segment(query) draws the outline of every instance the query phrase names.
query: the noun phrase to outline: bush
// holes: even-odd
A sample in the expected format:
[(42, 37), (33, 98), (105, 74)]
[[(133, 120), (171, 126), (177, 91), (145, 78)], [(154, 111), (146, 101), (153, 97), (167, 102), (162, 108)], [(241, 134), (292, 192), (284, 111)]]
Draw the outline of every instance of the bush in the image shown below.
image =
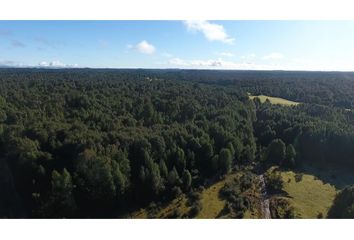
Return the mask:
[(271, 172), (273, 173), (268, 173), (265, 175), (265, 179), (267, 190), (271, 193), (277, 193), (282, 191), (283, 185), (283, 181), (280, 173), (278, 172)]
[(295, 218), (295, 216), (294, 209), (286, 199), (282, 198), (272, 198), (270, 202), (270, 206), (271, 214), (272, 218), (281, 219), (291, 219)]
[(198, 201), (194, 203), (189, 212), (189, 217), (192, 218), (196, 217), (198, 215), (202, 208), (202, 205), (200, 201)]
[(303, 175), (302, 173), (296, 173), (295, 177), (295, 181), (298, 182), (302, 181)]
[(201, 197), (201, 193), (196, 191), (191, 192), (188, 196), (189, 197), (188, 202), (191, 205), (193, 205), (195, 202), (200, 201)]

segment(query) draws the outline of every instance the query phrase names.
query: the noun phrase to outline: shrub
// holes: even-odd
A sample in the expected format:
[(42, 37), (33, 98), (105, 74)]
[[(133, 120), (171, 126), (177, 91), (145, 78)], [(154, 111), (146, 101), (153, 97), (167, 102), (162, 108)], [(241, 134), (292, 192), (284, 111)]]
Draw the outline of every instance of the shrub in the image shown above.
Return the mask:
[(198, 215), (202, 208), (202, 205), (200, 201), (198, 201), (194, 203), (189, 212), (189, 217), (192, 218), (196, 217)]
[(295, 177), (295, 181), (298, 182), (302, 181), (303, 175), (302, 173), (296, 173)]
[(272, 193), (276, 193), (281, 191), (283, 187), (283, 181), (280, 173), (278, 172), (273, 172), (265, 175), (265, 179), (267, 190)]

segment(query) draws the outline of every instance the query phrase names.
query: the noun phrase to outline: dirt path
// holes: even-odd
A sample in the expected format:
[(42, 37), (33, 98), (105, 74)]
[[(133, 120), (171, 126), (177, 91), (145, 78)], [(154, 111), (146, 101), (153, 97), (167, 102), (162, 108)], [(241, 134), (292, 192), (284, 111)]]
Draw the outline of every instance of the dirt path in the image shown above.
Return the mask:
[(262, 200), (261, 204), (262, 218), (267, 219), (271, 219), (271, 217), (269, 205), (269, 200), (268, 195), (266, 189), (264, 178), (263, 174), (259, 176), (259, 177), (261, 188)]

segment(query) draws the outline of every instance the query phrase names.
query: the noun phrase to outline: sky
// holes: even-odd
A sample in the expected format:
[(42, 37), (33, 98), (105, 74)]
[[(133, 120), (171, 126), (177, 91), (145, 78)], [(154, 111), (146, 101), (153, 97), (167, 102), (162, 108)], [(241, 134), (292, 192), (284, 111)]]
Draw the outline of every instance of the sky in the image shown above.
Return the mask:
[(59, 68), (87, 67), (96, 68), (170, 68), (203, 69), (288, 70), (354, 71), (354, 21), (208, 21), (204, 20), (190, 21), (0, 21), (0, 67), (28, 67)]

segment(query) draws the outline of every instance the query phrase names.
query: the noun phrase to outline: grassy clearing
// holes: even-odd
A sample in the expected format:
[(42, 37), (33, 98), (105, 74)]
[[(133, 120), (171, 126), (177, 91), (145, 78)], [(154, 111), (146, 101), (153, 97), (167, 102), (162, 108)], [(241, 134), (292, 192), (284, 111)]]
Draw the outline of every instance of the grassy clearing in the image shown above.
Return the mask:
[(257, 96), (249, 95), (249, 98), (253, 100), (254, 98), (258, 97), (263, 104), (267, 99), (273, 104), (277, 104), (287, 106), (295, 106), (301, 103), (297, 102), (296, 102), (288, 100), (282, 98), (266, 96), (267, 95), (259, 95)]
[(198, 215), (197, 214), (196, 218), (208, 218), (216, 218), (223, 209), (225, 205), (226, 201), (222, 199), (220, 199), (219, 194), (220, 191), (225, 184), (228, 180), (235, 176), (235, 175), (231, 174), (229, 176), (205, 189), (201, 194), (201, 200), (202, 208)]
[(336, 189), (333, 185), (327, 184), (316, 178), (312, 175), (307, 174), (303, 174), (301, 180), (297, 182), (295, 179), (295, 173), (291, 171), (282, 171), (281, 175), (284, 181), (284, 185), (283, 189), (288, 195), (288, 199), (290, 203), (294, 208), (296, 217), (303, 218), (317, 218), (318, 214), (322, 213), (325, 218), (329, 209), (334, 199), (336, 193)]

